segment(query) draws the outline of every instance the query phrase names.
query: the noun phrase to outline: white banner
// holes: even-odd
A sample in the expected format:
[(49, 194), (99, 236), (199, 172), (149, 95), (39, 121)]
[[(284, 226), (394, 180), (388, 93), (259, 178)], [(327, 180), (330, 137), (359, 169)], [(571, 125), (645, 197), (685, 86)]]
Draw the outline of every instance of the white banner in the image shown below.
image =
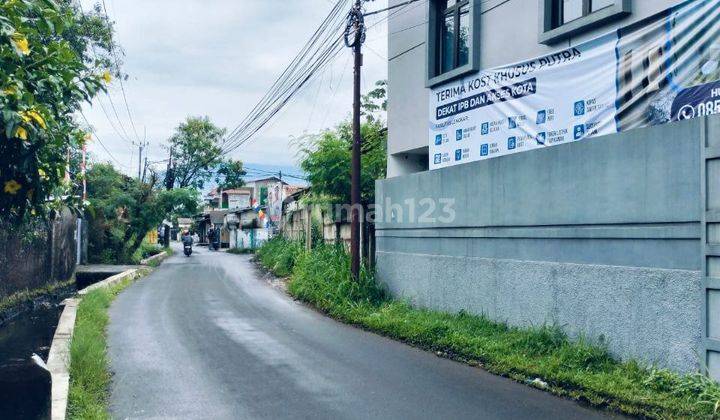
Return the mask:
[(720, 37), (720, 2), (716, 0), (689, 0), (659, 14), (591, 41), (549, 55), (510, 65), (487, 70), (430, 90), (430, 168), (434, 169), (572, 142), (625, 130), (720, 112)]

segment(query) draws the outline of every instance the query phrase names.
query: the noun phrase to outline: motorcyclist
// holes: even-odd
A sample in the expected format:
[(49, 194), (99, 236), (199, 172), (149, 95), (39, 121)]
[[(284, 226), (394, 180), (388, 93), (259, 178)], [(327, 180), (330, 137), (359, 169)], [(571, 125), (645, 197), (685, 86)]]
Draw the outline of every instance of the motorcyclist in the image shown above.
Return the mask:
[(207, 233), (208, 243), (208, 247), (211, 251), (212, 249), (215, 238), (215, 230), (212, 226), (208, 229)]
[(186, 255), (190, 255), (188, 253), (187, 247), (190, 247), (190, 253), (192, 248), (193, 243), (193, 239), (188, 230), (185, 230), (183, 233), (182, 238), (181, 238)]

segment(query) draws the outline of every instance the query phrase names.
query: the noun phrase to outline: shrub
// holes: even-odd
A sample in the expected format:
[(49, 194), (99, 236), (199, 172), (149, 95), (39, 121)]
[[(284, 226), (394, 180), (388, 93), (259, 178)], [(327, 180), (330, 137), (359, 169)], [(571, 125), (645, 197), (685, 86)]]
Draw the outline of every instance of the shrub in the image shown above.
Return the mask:
[(261, 248), (257, 250), (257, 256), (260, 262), (269, 270), (274, 274), (281, 277), (285, 277), (291, 274), (297, 258), (304, 252), (304, 248), (300, 242), (286, 240), (285, 238), (278, 236), (265, 243)]
[(362, 270), (359, 281), (355, 281), (351, 278), (350, 263), (350, 257), (342, 247), (320, 244), (310, 253), (302, 253), (297, 257), (288, 290), (295, 296), (301, 299), (312, 303), (322, 310), (338, 315), (350, 307), (367, 304), (375, 305), (383, 301), (385, 296), (382, 290), (376, 286), (374, 278), (368, 270)]

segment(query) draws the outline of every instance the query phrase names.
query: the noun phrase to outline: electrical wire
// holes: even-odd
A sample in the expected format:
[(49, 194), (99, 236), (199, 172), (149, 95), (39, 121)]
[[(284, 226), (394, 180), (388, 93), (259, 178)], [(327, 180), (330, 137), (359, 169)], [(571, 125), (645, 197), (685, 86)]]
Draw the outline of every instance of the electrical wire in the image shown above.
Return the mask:
[[(136, 128), (128, 102), (125, 90), (122, 75), (118, 79), (121, 89), (121, 91), (126, 110), (136, 139), (140, 144), (141, 142), (139, 136), (137, 132)], [(112, 32), (112, 26), (110, 22), (108, 14), (105, 0), (102, 0), (102, 4), (104, 15), (108, 28), (108, 30)], [(112, 43), (109, 43), (109, 50), (114, 59), (117, 68), (120, 68), (118, 56)]]
[(342, 10), (348, 0), (338, 0), (326, 18), (310, 39), (300, 51), (262, 99), (253, 109), (238, 127), (234, 129), (226, 139), (223, 152), (228, 153), (240, 146), (257, 132), (304, 86), (342, 50), (340, 43), (344, 21)]
[(122, 164), (110, 151), (105, 145), (97, 134), (96, 134), (88, 120), (82, 111), (80, 111), (80, 114), (86, 123), (91, 129), (91, 134), (98, 142), (112, 160), (125, 169), (130, 169), (126, 165)]
[(241, 131), (251, 122), (254, 115), (267, 109), (268, 106), (286, 84), (290, 77), (297, 73), (299, 68), (302, 69), (314, 55), (308, 54), (311, 50), (318, 42), (328, 30), (341, 14), (343, 4), (348, 0), (338, 0), (333, 7), (328, 15), (306, 43), (282, 73), (278, 77), (265, 95), (248, 114), (245, 118), (227, 137), (231, 139), (236, 136)]
[[(326, 66), (333, 61), (343, 49), (343, 43), (346, 21), (342, 13), (343, 5), (347, 5), (348, 0), (338, 0), (320, 26), (266, 93), (239, 125), (234, 128), (224, 140), (221, 154), (227, 154), (232, 152), (249, 140), (260, 130), (304, 87)], [(419, 6), (427, 1), (413, 0), (397, 7), (385, 17), (367, 28), (371, 28), (394, 16)]]
[[(132, 147), (132, 140), (130, 140), (127, 131), (124, 126), (111, 96), (107, 90), (103, 89), (102, 91), (107, 97), (114, 115), (121, 130), (117, 129), (106, 109), (99, 97), (97, 99), (103, 113), (110, 124), (112, 129), (118, 136)], [(99, 59), (94, 45), (91, 41), (90, 46), (90, 51), (97, 62)], [(82, 5), (81, 1), (77, 0), (76, 2), (80, 12), (85, 16), (85, 12)]]

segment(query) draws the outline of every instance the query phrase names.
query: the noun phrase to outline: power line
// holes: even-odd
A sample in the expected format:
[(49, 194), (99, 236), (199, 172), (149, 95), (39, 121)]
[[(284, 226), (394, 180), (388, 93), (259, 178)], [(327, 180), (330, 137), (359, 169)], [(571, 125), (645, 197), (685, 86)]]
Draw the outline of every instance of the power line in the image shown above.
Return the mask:
[(412, 3), (419, 1), (420, 0), (409, 0), (402, 3), (379, 10), (374, 11), (366, 13), (364, 13), (365, 18), (366, 17), (381, 13), (387, 11), (406, 6)]
[(114, 161), (119, 165), (126, 169), (130, 169), (126, 165), (122, 164), (110, 151), (104, 144), (100, 138), (95, 132), (88, 120), (82, 111), (79, 111), (82, 117), (90, 129), (91, 135), (94, 136), (97, 141), (110, 157)]
[[(118, 79), (121, 89), (123, 99), (130, 123), (136, 138), (139, 143), (140, 139), (136, 129), (130, 108), (128, 103), (123, 81), (122, 75), (119, 75)], [(109, 50), (114, 59), (116, 66), (119, 72), (120, 65), (118, 57), (112, 42), (109, 45)], [(112, 34), (112, 26), (110, 22), (108, 14), (105, 0), (102, 0), (102, 4), (105, 18), (108, 28), (108, 29)]]
[(337, 18), (342, 9), (341, 4), (346, 0), (338, 0), (332, 8), (330, 13), (315, 31), (310, 39), (293, 59), (280, 76), (278, 77), (262, 99), (255, 106), (241, 123), (232, 131), (228, 137), (232, 138), (250, 122), (254, 113), (267, 107), (271, 100), (286, 83), (288, 79), (298, 68), (305, 58), (309, 58), (309, 51), (317, 42), (333, 20)]
[(110, 124), (114, 132), (123, 140), (129, 144), (133, 141), (129, 139), (124, 127), (117, 114), (117, 112), (111, 98), (106, 92), (106, 94), (110, 100), (111, 105), (121, 129), (123, 131), (124, 135), (119, 132), (109, 115), (99, 96), (97, 99), (97, 101), (103, 113)]
[(228, 153), (241, 145), (260, 129), (289, 102), (296, 93), (304, 86), (326, 65), (340, 52), (341, 29), (343, 24), (342, 7), (348, 0), (338, 0), (323, 22), (310, 39), (300, 51), (262, 99), (252, 110), (239, 126), (235, 128), (227, 138), (223, 152)]
[[(118, 136), (130, 145), (132, 144), (132, 140), (129, 139), (129, 136), (120, 118), (112, 98), (107, 89), (102, 89), (109, 101), (113, 112), (121, 131), (118, 131), (99, 97), (97, 99), (103, 113), (113, 129)], [(93, 42), (91, 40), (90, 45), (90, 50), (97, 63), (99, 59)], [(84, 17), (85, 13), (81, 1), (77, 0), (77, 6)], [(110, 45), (112, 45), (112, 38), (110, 41)], [(122, 134), (119, 132), (122, 131)]]

